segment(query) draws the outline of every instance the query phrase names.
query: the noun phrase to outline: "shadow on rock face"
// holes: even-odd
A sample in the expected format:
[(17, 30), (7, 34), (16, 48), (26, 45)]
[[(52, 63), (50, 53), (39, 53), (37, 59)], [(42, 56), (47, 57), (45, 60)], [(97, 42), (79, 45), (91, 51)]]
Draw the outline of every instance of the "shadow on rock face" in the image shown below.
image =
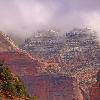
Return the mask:
[(100, 69), (97, 73), (97, 82), (100, 82)]
[[(72, 77), (68, 77), (60, 75), (55, 76), (53, 75), (38, 75), (40, 76), (36, 76), (31, 79), (32, 81), (33, 82), (29, 84), (25, 84), (30, 86), (32, 91), (31, 91), (33, 94), (33, 96), (37, 96), (38, 100), (84, 100), (83, 97), (83, 95), (81, 89), (80, 89), (76, 78)], [(26, 80), (25, 78), (24, 82)]]

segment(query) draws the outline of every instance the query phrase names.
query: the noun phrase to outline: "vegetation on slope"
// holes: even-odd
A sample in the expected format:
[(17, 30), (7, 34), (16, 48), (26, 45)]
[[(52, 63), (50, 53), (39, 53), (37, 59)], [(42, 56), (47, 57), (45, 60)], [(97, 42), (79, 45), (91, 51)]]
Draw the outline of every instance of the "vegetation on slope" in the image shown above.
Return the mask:
[(4, 66), (2, 62), (0, 60), (0, 94), (1, 98), (8, 98), (14, 100), (12, 99), (16, 100), (14, 99), (18, 100), (16, 99), (21, 100), (31, 100), (27, 98), (29, 98), (29, 97), (26, 91), (26, 88), (25, 87), (21, 82), (18, 77), (15, 77), (8, 68)]

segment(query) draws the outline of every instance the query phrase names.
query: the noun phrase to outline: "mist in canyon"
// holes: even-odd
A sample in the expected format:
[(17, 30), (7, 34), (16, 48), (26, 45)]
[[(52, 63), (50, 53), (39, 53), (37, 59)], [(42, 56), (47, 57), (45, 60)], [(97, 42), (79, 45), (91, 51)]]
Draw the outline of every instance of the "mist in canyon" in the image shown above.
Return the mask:
[(40, 30), (45, 30), (52, 29), (60, 32), (58, 33), (61, 34), (74, 28), (82, 28), (86, 27), (96, 31), (99, 38), (100, 36), (100, 14), (100, 1), (98, 0), (58, 0), (8, 0), (10, 1), (4, 0), (0, 0), (0, 30), (15, 38), (16, 42), (17, 40), (21, 41), (25, 39), (26, 37), (30, 37), (32, 35), (36, 32)]

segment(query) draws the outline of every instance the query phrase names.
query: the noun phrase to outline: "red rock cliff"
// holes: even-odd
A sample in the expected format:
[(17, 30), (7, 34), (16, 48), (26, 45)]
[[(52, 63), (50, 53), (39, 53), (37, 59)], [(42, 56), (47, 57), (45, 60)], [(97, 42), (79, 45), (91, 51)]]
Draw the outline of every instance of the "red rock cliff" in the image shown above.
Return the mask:
[(73, 77), (68, 77), (60, 75), (53, 75), (49, 74), (51, 75), (41, 75), (30, 78), (25, 79), (25, 77), (23, 78), (25, 82), (27, 80), (26, 84), (31, 86), (32, 88), (29, 89), (33, 92), (34, 96), (35, 96), (39, 99), (37, 100), (86, 100), (83, 98), (83, 94), (81, 90), (78, 85), (77, 80)]
[(94, 84), (92, 86), (90, 90), (90, 100), (100, 100), (100, 69), (97, 74), (97, 82)]
[(34, 59), (28, 54), (19, 49), (8, 37), (1, 33), (0, 34), (0, 60), (4, 60), (5, 65), (7, 65), (14, 74), (19, 76), (22, 80), (26, 86), (30, 94), (38, 97), (38, 100), (83, 100), (82, 92), (77, 84), (77, 80), (74, 78), (62, 76), (56, 75), (58, 76), (48, 75), (39, 75), (40, 73), (39, 74), (37, 68), (42, 66), (41, 65), (39, 61)]

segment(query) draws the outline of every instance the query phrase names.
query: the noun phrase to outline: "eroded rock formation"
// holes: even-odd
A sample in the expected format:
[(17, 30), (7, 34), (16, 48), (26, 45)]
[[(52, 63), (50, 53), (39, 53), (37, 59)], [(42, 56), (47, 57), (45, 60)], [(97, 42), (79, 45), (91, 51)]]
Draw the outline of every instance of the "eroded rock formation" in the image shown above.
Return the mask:
[(90, 90), (90, 100), (100, 100), (100, 69), (97, 74), (97, 82), (94, 84), (92, 86)]
[(25, 77), (23, 78), (25, 82), (27, 80), (26, 84), (29, 85), (31, 85), (29, 86), (33, 88), (29, 88), (32, 90), (30, 91), (33, 91), (34, 96), (37, 97), (38, 100), (86, 100), (83, 97), (83, 93), (81, 89), (80, 89), (76, 78), (72, 77), (68, 77), (61, 75), (54, 75), (48, 74), (50, 75), (41, 75), (30, 78), (25, 79)]

